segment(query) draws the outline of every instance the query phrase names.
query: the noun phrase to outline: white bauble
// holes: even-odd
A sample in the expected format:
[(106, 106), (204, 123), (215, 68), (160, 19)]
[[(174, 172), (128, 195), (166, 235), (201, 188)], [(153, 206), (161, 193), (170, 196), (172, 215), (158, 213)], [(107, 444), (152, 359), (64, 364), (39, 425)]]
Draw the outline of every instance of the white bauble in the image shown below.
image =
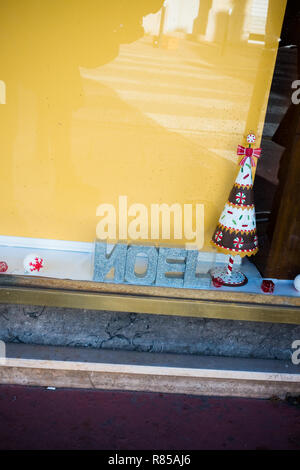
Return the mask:
[(32, 253), (27, 255), (24, 259), (23, 264), (25, 273), (35, 274), (39, 274), (42, 269), (43, 271), (45, 264), (45, 259), (36, 254)]
[(300, 292), (300, 274), (296, 276), (294, 280), (294, 286), (296, 290)]

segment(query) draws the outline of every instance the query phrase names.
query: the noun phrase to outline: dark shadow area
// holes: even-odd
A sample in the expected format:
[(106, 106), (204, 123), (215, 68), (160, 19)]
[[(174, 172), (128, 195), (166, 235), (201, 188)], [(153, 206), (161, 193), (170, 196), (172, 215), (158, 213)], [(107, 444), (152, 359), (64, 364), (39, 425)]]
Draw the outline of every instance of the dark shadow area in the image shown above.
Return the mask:
[[(257, 228), (261, 249), (254, 261), (261, 270), (263, 275), (280, 276), (292, 278), (297, 274), (297, 268), (287, 266), (282, 274), (279, 267), (276, 274), (274, 268), (268, 267), (272, 251), (271, 246), (276, 230), (278, 233), (279, 211), (283, 197), (288, 197), (286, 183), (291, 163), (294, 158), (291, 146), (296, 132), (298, 109), (292, 102), (292, 94), (294, 90), (291, 84), (300, 77), (299, 71), (300, 33), (299, 29), (300, 19), (300, 3), (296, 0), (288, 0), (281, 36), (281, 40), (276, 63), (266, 117), (262, 142), (263, 158), (259, 163), (254, 186), (257, 215)], [(289, 188), (290, 194), (297, 189), (297, 185)], [(297, 237), (297, 229), (294, 229), (293, 238)], [(294, 218), (292, 225), (297, 222)]]

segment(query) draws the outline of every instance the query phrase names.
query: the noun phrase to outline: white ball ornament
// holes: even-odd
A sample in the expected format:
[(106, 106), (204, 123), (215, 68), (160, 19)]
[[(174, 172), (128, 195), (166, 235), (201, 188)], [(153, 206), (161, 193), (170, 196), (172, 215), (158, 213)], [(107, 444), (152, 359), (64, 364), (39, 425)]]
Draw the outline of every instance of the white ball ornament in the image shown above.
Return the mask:
[(38, 274), (45, 266), (45, 262), (43, 258), (36, 254), (28, 254), (24, 259), (23, 264), (25, 273), (36, 274)]
[(296, 276), (294, 280), (294, 286), (296, 290), (300, 292), (300, 274)]
[(247, 142), (250, 143), (248, 144), (255, 143), (256, 139), (256, 138), (255, 134), (248, 134), (247, 138)]

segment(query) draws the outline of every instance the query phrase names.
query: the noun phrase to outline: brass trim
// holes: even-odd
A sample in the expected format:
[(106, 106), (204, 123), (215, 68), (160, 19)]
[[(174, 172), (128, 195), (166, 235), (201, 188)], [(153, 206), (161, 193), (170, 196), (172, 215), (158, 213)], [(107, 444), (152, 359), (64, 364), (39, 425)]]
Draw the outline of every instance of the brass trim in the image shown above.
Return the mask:
[(286, 306), (278, 304), (272, 305), (231, 301), (224, 301), (178, 298), (110, 293), (78, 291), (53, 288), (53, 289), (7, 286), (1, 286), (0, 291), (0, 303), (15, 304), (39, 305), (53, 307), (58, 307), (127, 312), (195, 317), (222, 319), (266, 322), (300, 324), (300, 309), (292, 305)]

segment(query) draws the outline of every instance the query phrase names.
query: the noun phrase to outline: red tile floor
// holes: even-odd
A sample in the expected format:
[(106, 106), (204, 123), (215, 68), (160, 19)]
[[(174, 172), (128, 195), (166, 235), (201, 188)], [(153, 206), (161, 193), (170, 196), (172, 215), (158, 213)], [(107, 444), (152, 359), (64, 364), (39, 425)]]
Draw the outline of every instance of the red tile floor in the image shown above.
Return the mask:
[(50, 390), (44, 388), (7, 385), (0, 385), (0, 449), (91, 449), (114, 450), (185, 450), (208, 449), (300, 449), (300, 401), (295, 399), (287, 401), (238, 398), (209, 397), (140, 392), (62, 389)]

